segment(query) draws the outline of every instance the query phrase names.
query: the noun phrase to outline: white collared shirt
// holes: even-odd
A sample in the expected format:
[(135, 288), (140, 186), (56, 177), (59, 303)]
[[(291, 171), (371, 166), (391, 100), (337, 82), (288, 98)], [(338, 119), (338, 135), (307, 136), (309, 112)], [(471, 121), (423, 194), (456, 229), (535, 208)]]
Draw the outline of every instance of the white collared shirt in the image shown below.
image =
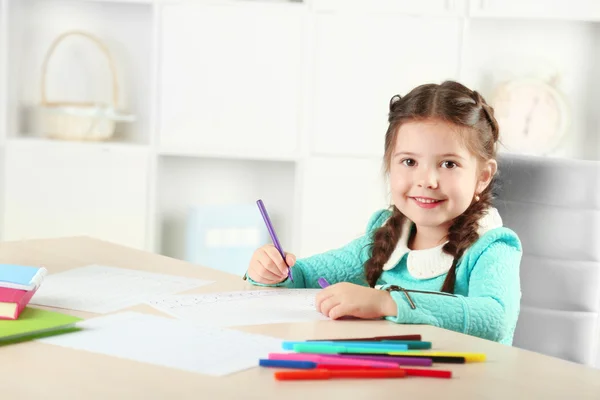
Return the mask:
[[(408, 271), (414, 278), (421, 279), (430, 279), (444, 274), (448, 272), (452, 265), (453, 260), (452, 256), (442, 251), (443, 247), (447, 242), (432, 248), (420, 250), (412, 250), (407, 247), (411, 229), (414, 224), (411, 220), (405, 219), (402, 228), (401, 236), (396, 247), (388, 260), (383, 267), (384, 272), (394, 269), (405, 254), (408, 253), (407, 264)], [(502, 226), (502, 220), (496, 208), (490, 208), (487, 212), (479, 221), (479, 227), (477, 233), (481, 236), (488, 231)]]

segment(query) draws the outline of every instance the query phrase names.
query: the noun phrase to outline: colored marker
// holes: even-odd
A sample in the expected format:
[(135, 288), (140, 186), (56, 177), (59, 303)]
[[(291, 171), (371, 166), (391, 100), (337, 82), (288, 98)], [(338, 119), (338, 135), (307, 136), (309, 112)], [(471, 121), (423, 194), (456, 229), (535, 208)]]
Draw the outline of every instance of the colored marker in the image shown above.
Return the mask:
[(431, 342), (423, 341), (415, 341), (393, 340), (382, 340), (381, 343), (398, 344), (403, 344), (407, 345), (409, 350), (412, 349), (414, 350), (419, 349), (423, 350), (432, 348), (432, 344)]
[(312, 354), (290, 353), (269, 353), (268, 358), (272, 360), (285, 360), (308, 361), (320, 364), (354, 365), (355, 366), (365, 366), (381, 368), (398, 368), (399, 363), (391, 362), (377, 361), (357, 359), (343, 358), (332, 356)]
[(281, 360), (263, 359), (259, 359), (259, 366), (266, 367), (281, 368), (304, 369), (313, 369), (317, 367), (317, 363), (309, 361), (293, 360)]
[(430, 358), (420, 357), (404, 357), (384, 355), (362, 355), (356, 354), (352, 355), (346, 354), (341, 354), (337, 355), (332, 355), (328, 357), (334, 357), (348, 359), (346, 358), (355, 359), (366, 360), (382, 362), (391, 362), (395, 363), (399, 365), (418, 366), (423, 366), (428, 367), (432, 365), (432, 361)]
[(402, 368), (405, 372), (407, 376), (433, 377), (438, 378), (452, 378), (452, 371), (448, 370), (428, 369), (403, 368)]
[(300, 353), (334, 354), (345, 353), (352, 353), (359, 354), (364, 353), (387, 354), (392, 352), (397, 353), (397, 350), (390, 350), (394, 347), (386, 345), (379, 348), (371, 347), (350, 346), (331, 344), (303, 343), (293, 344), (293, 351)]
[[(448, 370), (430, 369), (408, 368), (400, 367), (405, 372), (407, 376), (419, 376), (424, 377), (447, 378), (452, 378), (452, 372)], [(367, 367), (359, 367), (353, 366), (339, 365), (317, 364), (317, 369), (338, 370), (357, 370), (366, 369), (370, 370), (377, 369), (379, 368)]]
[(379, 369), (341, 370), (337, 370), (315, 369), (317, 370), (295, 371), (284, 371), (276, 372), (274, 375), (276, 380), (312, 380), (319, 379), (319, 380), (335, 378), (402, 378), (406, 376), (406, 373), (401, 369)]
[(285, 255), (274, 229), (264, 204), (260, 198), (257, 202), (257, 204), (263, 218), (272, 240), (274, 245), (279, 252), (284, 262), (288, 267), (288, 277), (293, 283), (293, 279), (290, 267), (287, 263)]
[[(391, 346), (402, 345), (407, 346), (406, 350), (427, 350), (432, 348), (432, 342), (416, 341), (385, 340), (381, 341), (332, 341), (324, 340), (322, 341), (310, 341), (311, 344), (330, 344), (346, 346), (354, 346), (361, 345), (358, 347), (377, 347), (381, 348), (387, 345), (393, 345)], [(291, 344), (306, 343), (306, 341), (302, 342), (283, 342), (284, 348), (289, 350), (293, 349)]]
[[(413, 358), (420, 359), (426, 359), (430, 360), (435, 363), (442, 363), (463, 364), (466, 362), (465, 357), (453, 356), (426, 355), (410, 355), (403, 353), (400, 355), (383, 354), (374, 352), (372, 353), (353, 353), (350, 352), (342, 354), (352, 357), (359, 356), (379, 356), (386, 355), (389, 357)], [(395, 352), (394, 354), (400, 354)]]
[(326, 279), (322, 277), (318, 279), (318, 283), (321, 288), (325, 288), (329, 286), (330, 285)]
[[(323, 345), (336, 348), (340, 346), (348, 348), (372, 349), (385, 350), (388, 352), (403, 351), (408, 349), (408, 345), (404, 344), (398, 344), (374, 342), (331, 342), (324, 341), (320, 342), (310, 342), (310, 347)], [(285, 350), (295, 350), (295, 346), (301, 344), (307, 344), (306, 342), (298, 341), (282, 341), (282, 348)]]
[(421, 356), (428, 357), (432, 356), (445, 357), (463, 357), (465, 360), (465, 362), (482, 362), (486, 360), (486, 355), (481, 353), (452, 352), (444, 351), (425, 352), (423, 351), (403, 351), (395, 352), (396, 351), (388, 353), (391, 355), (406, 356)]

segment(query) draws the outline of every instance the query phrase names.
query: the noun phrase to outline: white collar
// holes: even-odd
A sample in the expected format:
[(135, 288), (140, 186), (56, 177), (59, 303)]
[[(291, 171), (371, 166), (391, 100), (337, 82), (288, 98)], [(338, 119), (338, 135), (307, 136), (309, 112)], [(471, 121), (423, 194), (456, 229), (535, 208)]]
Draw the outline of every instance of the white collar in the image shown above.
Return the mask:
[[(448, 272), (452, 265), (453, 260), (452, 256), (442, 251), (442, 249), (446, 242), (436, 247), (422, 250), (410, 250), (407, 245), (413, 223), (411, 220), (405, 219), (402, 229), (401, 236), (396, 247), (388, 260), (383, 267), (384, 271), (391, 270), (397, 265), (404, 254), (408, 253), (407, 268), (410, 274), (414, 277), (420, 279), (428, 279), (436, 277)], [(479, 236), (492, 229), (502, 226), (502, 220), (496, 208), (489, 208), (487, 212), (479, 221), (479, 225), (478, 232)]]

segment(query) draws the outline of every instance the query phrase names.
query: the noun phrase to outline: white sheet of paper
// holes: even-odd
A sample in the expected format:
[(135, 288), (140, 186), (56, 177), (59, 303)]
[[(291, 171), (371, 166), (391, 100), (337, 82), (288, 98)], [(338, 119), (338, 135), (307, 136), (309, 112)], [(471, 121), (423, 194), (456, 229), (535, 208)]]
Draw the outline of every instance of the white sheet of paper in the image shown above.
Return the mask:
[(76, 323), (84, 330), (76, 332), (40, 339), (38, 341), (69, 348), (86, 351), (173, 368), (215, 376), (222, 376), (257, 366), (260, 358), (267, 358), (269, 352), (280, 352), (282, 348), (282, 340), (266, 336), (225, 329), (209, 327), (201, 327), (184, 321), (134, 312), (122, 312), (115, 314), (99, 317)]
[(212, 281), (193, 279), (172, 275), (161, 274), (99, 265), (90, 265), (47, 276), (30, 302), (39, 305), (97, 313), (102, 314), (112, 312), (138, 304), (143, 303), (153, 297), (181, 292), (212, 283)]
[(165, 296), (151, 300), (147, 303), (159, 310), (175, 317), (205, 326), (215, 326), (224, 327), (288, 322), (299, 322), (329, 319), (316, 310), (314, 300), (320, 289), (278, 289), (276, 290), (261, 290), (226, 292), (197, 295), (179, 295)]

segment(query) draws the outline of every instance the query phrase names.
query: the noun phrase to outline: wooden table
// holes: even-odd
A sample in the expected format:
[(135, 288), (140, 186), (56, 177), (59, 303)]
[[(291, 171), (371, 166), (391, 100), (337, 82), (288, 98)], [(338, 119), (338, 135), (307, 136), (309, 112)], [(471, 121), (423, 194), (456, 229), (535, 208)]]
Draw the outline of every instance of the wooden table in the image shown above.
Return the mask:
[[(449, 380), (426, 378), (415, 378), (380, 380), (342, 380), (291, 382), (278, 382), (273, 379), (273, 370), (256, 368), (218, 378), (36, 342), (30, 342), (0, 347), (0, 399), (18, 399), (239, 399), (252, 398), (285, 400), (298, 398), (329, 399), (336, 394), (345, 399), (404, 399), (408, 398), (431, 399), (573, 399), (600, 399), (600, 370), (431, 326), (400, 325), (385, 321), (320, 321), (307, 323), (279, 324), (236, 328), (244, 331), (265, 334), (288, 340), (420, 333), (437, 348), (457, 351), (484, 352), (489, 359), (484, 363), (459, 365), (437, 364), (454, 371), (455, 378)], [(0, 262), (44, 266), (53, 273), (93, 263), (212, 280), (217, 282), (190, 292), (210, 292), (232, 290), (256, 290), (251, 285), (235, 276), (155, 254), (140, 251), (85, 237), (0, 243)], [(128, 309), (161, 315), (149, 306), (139, 305)], [(73, 315), (89, 318), (95, 315), (72, 311)]]

